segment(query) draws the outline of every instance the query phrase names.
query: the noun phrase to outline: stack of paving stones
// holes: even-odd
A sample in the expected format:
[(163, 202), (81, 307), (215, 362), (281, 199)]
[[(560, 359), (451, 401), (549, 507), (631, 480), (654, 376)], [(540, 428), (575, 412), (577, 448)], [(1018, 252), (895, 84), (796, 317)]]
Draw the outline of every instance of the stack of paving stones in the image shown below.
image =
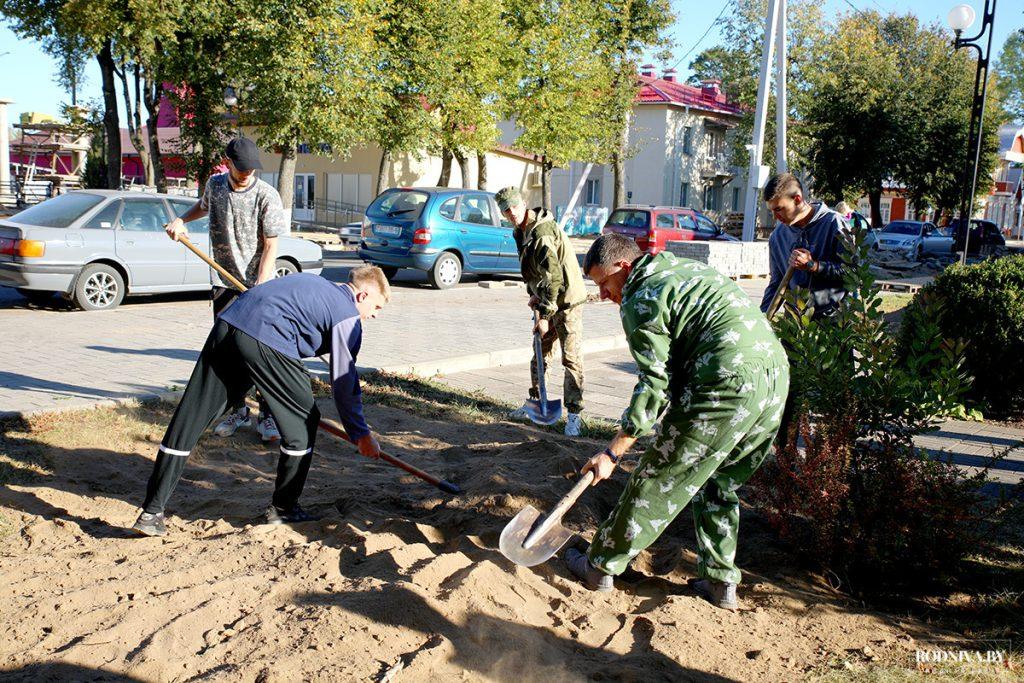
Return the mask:
[(767, 242), (686, 241), (669, 241), (666, 245), (667, 250), (678, 256), (706, 263), (728, 277), (734, 278), (745, 277), (767, 277), (769, 270), (769, 251)]

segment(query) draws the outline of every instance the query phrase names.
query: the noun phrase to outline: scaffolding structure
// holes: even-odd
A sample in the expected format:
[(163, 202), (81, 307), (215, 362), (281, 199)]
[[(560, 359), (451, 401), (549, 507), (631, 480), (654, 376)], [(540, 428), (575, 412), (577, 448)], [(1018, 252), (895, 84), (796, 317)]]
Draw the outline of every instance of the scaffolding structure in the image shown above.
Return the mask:
[(90, 138), (77, 126), (51, 122), (13, 124), (15, 137), (10, 144), (10, 155), (20, 160), (11, 164), (15, 198), (19, 206), (36, 203), (50, 197), (75, 189), (81, 189), (87, 154), (90, 148)]

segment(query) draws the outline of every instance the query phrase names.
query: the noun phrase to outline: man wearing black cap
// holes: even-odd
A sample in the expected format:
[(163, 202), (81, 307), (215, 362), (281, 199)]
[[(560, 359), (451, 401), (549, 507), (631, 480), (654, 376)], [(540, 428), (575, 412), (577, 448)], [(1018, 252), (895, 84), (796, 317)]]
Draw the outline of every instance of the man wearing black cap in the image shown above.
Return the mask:
[[(231, 140), (227, 146), (224, 160), (229, 172), (209, 177), (201, 200), (182, 215), (166, 225), (165, 230), (173, 240), (189, 235), (185, 223), (208, 216), (212, 259), (249, 288), (274, 278), (278, 236), (286, 233), (288, 229), (279, 193), (272, 186), (256, 177), (255, 171), (262, 168), (257, 147), (253, 141), (243, 136)], [(213, 283), (212, 298), (215, 319), (240, 294), (222, 279), (216, 272), (212, 272)], [(239, 427), (252, 424), (244, 403), (235, 408), (214, 430), (219, 436), (231, 436)], [(276, 423), (261, 397), (257, 429), (264, 443), (281, 439)]]

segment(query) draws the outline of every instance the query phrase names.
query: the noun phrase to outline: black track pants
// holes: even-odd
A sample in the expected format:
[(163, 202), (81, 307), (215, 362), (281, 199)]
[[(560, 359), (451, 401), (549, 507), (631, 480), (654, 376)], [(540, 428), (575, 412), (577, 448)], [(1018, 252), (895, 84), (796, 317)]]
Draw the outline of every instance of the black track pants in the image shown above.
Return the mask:
[(211, 332), (162, 441), (154, 468), (148, 483), (144, 511), (151, 513), (162, 512), (184, 469), (187, 458), (202, 434), (229, 406), (241, 401), (254, 384), (266, 400), (277, 422), (281, 435), (280, 456), (272, 503), (285, 511), (297, 503), (308, 473), (320, 414), (313, 396), (310, 378), (301, 361), (286, 356), (219, 320)]

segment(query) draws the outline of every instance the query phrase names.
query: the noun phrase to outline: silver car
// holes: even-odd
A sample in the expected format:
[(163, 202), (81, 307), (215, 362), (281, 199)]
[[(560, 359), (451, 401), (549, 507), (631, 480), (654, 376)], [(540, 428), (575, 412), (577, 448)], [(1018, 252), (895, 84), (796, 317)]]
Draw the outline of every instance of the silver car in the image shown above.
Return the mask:
[(906, 220), (897, 220), (889, 223), (881, 231), (872, 231), (868, 238), (869, 245), (877, 251), (896, 251), (912, 259), (920, 259), (928, 255), (944, 255), (952, 253), (953, 239), (951, 234), (929, 222)]
[[(85, 310), (103, 310), (117, 307), (126, 295), (209, 290), (211, 286), (210, 267), (185, 247), (169, 239), (163, 227), (172, 217), (184, 214), (197, 200), (173, 195), (105, 190), (83, 190), (60, 195), (0, 221), (0, 286), (15, 287), (29, 299), (43, 300), (58, 291)], [(295, 272), (322, 272), (322, 249), (315, 243), (284, 235), (278, 239), (277, 271), (279, 276)], [(208, 218), (188, 223), (190, 240), (199, 249), (209, 254)]]

